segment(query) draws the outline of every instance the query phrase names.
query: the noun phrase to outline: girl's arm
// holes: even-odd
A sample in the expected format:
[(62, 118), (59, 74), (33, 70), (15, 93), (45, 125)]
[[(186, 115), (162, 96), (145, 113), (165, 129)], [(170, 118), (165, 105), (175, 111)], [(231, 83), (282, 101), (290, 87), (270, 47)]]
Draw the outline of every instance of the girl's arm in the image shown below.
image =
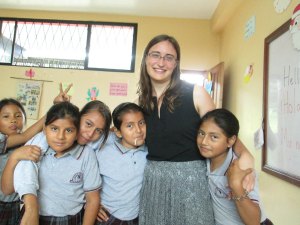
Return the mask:
[[(33, 136), (42, 130), (45, 120), (46, 116), (43, 116), (42, 118), (38, 120), (38, 121), (28, 128), (23, 132), (19, 134), (10, 135), (7, 140), (7, 148), (9, 148), (17, 146), (22, 145), (32, 138)], [(72, 86), (72, 84), (71, 84), (64, 90), (62, 89), (62, 85), (60, 82), (60, 93), (55, 98), (53, 102), (55, 103), (53, 104), (65, 101), (70, 101), (70, 96), (67, 94), (70, 89)]]
[(243, 170), (239, 167), (239, 163), (238, 160), (234, 160), (230, 166), (227, 172), (228, 184), (232, 191), (232, 200), (234, 200), (239, 214), (243, 222), (247, 225), (259, 225), (260, 223), (260, 209), (259, 205), (251, 200), (248, 196), (248, 192), (243, 187), (243, 181), (246, 176), (252, 172), (252, 169), (249, 169)]
[(21, 223), (20, 225), (38, 225), (39, 223), (39, 210), (37, 198), (35, 195), (31, 194), (27, 194), (23, 196), (23, 200), (25, 209), (25, 212), (22, 218)]
[(28, 146), (23, 146), (13, 151), (13, 152), (10, 156), (7, 162), (2, 175), (1, 184), (2, 192), (7, 195), (14, 193), (13, 175), (14, 173), (15, 168), (20, 160), (29, 160), (37, 162), (39, 159), (41, 152), (40, 148), (36, 146), (26, 145)]
[(38, 121), (28, 128), (23, 132), (19, 134), (13, 134), (8, 136), (7, 141), (7, 148), (9, 148), (25, 144), (25, 143), (42, 130), (45, 120), (45, 116), (42, 117), (42, 118), (38, 120)]
[(38, 168), (37, 164), (31, 161), (27, 160), (21, 160), (17, 165), (14, 172), (14, 189), (18, 194), (20, 198), (24, 201), (25, 208), (25, 212), (23, 217), (21, 221), (21, 225), (38, 225), (39, 211), (37, 196), (37, 190), (39, 189), (38, 178)]
[(84, 215), (83, 220), (83, 225), (94, 225), (97, 217), (97, 215), (99, 208), (99, 201), (100, 197), (99, 190), (95, 190), (95, 191), (86, 192), (85, 196), (86, 198), (86, 202)]
[[(215, 109), (215, 104), (214, 104), (212, 99), (205, 89), (201, 86), (197, 85), (195, 85), (194, 89), (194, 93), (193, 95), (195, 107), (200, 116), (203, 117), (205, 113), (214, 109)], [(250, 152), (248, 150), (244, 145), (238, 138), (233, 148), (235, 153), (239, 157), (240, 163), (242, 169), (250, 168), (254, 168), (254, 159)], [(255, 181), (255, 177), (254, 174), (249, 174), (245, 180), (244, 181), (244, 187), (249, 191), (253, 189)]]

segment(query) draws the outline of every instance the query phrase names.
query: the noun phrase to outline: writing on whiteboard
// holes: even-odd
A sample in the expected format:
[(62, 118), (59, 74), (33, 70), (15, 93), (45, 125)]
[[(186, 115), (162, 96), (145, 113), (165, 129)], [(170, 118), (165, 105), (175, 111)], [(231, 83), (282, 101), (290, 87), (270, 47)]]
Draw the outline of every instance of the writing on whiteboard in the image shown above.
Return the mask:
[(283, 92), (281, 96), (281, 105), (280, 109), (281, 114), (287, 114), (300, 113), (300, 98), (299, 98), (297, 93), (300, 87), (300, 75), (299, 68), (292, 68), (292, 70), (289, 66), (286, 70), (286, 66), (284, 69), (283, 82)]

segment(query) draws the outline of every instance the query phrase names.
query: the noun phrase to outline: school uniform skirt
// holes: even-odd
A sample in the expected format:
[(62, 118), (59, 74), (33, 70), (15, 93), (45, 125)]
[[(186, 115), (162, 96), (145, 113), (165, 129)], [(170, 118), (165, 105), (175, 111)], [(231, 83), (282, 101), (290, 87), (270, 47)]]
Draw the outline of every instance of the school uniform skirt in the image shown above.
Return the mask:
[(198, 160), (196, 161), (182, 162), (148, 161), (148, 162), (145, 168), (143, 184), (141, 194), (139, 220), (139, 225), (214, 225), (213, 209), (209, 191), (206, 173), (206, 164), (204, 160)]
[(0, 201), (0, 225), (16, 225), (20, 217), (20, 201), (8, 202), (4, 202)]
[(83, 208), (81, 211), (74, 215), (70, 215), (62, 217), (46, 216), (39, 216), (39, 224), (42, 225), (82, 225), (83, 222), (84, 210)]
[[(82, 225), (83, 221), (84, 213), (84, 208), (82, 208), (82, 210), (76, 214), (74, 215), (69, 215), (61, 217), (49, 216), (39, 216), (39, 224), (42, 225)], [(23, 206), (21, 210), (21, 214), (20, 218), (18, 222), (14, 224), (20, 225), (22, 218), (25, 212), (25, 206)]]

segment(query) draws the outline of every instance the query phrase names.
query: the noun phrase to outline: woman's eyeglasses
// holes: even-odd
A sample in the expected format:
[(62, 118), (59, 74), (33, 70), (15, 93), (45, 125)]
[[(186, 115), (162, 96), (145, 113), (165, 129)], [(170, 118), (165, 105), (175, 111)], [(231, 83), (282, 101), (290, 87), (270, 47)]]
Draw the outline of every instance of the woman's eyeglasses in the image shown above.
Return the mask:
[(170, 63), (174, 63), (178, 60), (175, 58), (176, 57), (170, 54), (164, 55), (166, 56), (161, 56), (160, 53), (156, 52), (152, 52), (148, 54), (148, 56), (152, 61), (157, 62), (162, 58), (165, 62)]

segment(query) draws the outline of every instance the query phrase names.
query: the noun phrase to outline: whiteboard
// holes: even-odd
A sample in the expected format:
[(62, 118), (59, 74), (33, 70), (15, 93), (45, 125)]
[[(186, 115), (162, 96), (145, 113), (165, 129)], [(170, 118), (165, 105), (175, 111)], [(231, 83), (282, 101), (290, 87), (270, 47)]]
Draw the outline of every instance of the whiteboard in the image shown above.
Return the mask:
[(289, 31), (289, 21), (288, 21), (280, 27), (265, 39), (264, 78), (264, 128), (265, 142), (263, 152), (263, 171), (267, 172), (299, 186), (300, 186), (300, 51), (295, 49), (293, 45), (291, 33)]

